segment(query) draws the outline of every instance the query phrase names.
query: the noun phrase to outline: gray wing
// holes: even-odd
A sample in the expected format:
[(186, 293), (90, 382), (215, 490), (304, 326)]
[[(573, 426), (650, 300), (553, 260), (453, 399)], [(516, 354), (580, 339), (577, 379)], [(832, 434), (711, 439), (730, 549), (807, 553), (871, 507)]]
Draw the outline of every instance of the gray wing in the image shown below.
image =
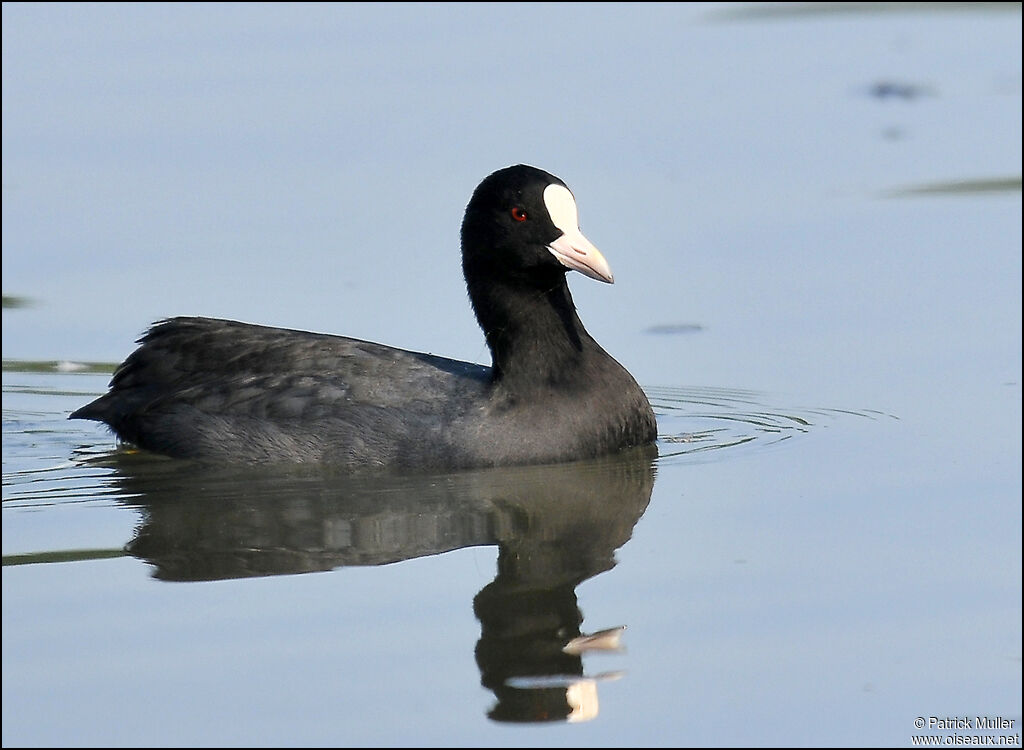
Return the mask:
[(429, 441), (443, 439), (445, 428), (483, 395), (490, 377), (490, 368), (349, 338), (203, 318), (174, 318), (157, 323), (138, 341), (140, 345), (115, 372), (109, 392), (70, 416), (108, 423), (123, 440), (172, 456), (224, 458), (248, 461), (336, 461), (350, 465), (386, 465), (421, 461), (420, 453), (440, 449)]

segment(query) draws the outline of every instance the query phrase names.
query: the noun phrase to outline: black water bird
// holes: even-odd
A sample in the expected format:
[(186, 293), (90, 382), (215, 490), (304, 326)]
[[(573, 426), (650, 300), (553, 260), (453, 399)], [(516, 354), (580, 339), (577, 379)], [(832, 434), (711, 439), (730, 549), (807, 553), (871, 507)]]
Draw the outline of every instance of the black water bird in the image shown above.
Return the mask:
[(140, 346), (116, 369), (108, 392), (69, 416), (107, 423), (121, 440), (167, 456), (225, 462), (330, 464), (346, 470), (436, 470), (567, 461), (603, 455), (655, 441), (656, 421), (646, 396), (631, 375), (590, 336), (579, 319), (565, 278), (569, 269), (610, 284), (614, 279), (604, 256), (580, 233), (574, 196), (560, 179), (535, 167), (517, 165), (493, 173), (475, 188), (462, 223), (462, 263), (469, 296), (493, 358), (490, 367), (407, 351), (357, 339), (198, 317), (179, 317), (156, 322), (138, 342)]

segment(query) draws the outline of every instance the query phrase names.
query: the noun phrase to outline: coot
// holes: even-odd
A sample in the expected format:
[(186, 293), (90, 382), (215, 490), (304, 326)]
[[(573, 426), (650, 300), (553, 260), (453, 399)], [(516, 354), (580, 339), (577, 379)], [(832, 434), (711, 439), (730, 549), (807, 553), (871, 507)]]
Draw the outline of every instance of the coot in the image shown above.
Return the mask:
[(167, 456), (227, 462), (328, 463), (352, 472), (363, 469), (432, 470), (566, 461), (598, 456), (654, 441), (657, 427), (649, 402), (631, 375), (598, 345), (581, 323), (565, 280), (569, 269), (611, 284), (613, 276), (604, 256), (580, 233), (574, 196), (560, 179), (535, 167), (516, 165), (492, 173), (476, 189), (466, 209), (461, 231), (463, 268), (470, 300), (491, 352), (491, 368), (350, 338), (198, 317), (179, 317), (156, 322), (138, 342), (139, 346), (114, 373), (108, 392), (69, 416), (107, 423), (121, 440)]

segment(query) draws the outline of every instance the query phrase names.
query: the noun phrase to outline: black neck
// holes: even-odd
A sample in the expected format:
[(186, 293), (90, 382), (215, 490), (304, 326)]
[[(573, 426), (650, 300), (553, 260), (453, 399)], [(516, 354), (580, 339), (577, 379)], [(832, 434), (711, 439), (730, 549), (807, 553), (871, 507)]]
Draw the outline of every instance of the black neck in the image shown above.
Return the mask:
[(586, 353), (598, 347), (580, 322), (563, 273), (551, 277), (550, 285), (524, 286), (493, 281), (469, 285), (470, 298), (491, 352), (494, 380), (506, 386), (521, 389), (573, 383)]

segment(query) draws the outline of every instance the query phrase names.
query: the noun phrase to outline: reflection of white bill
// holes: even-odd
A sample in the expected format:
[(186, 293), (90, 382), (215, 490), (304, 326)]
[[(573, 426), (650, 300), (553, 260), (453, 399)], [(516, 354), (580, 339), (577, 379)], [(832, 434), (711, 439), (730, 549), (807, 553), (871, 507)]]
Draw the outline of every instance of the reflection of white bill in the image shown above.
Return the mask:
[(602, 630), (589, 635), (582, 635), (569, 641), (562, 649), (566, 654), (578, 655), (590, 650), (608, 650), (617, 651), (622, 650), (621, 637), (626, 625), (613, 628)]
[(566, 718), (567, 722), (581, 722), (591, 720), (597, 716), (599, 711), (599, 705), (596, 681), (591, 680), (582, 680), (566, 688), (566, 698), (571, 710)]
[(597, 683), (603, 681), (617, 680), (625, 674), (622, 670), (597, 674), (592, 677), (582, 677), (574, 675), (552, 675), (540, 677), (515, 677), (507, 680), (506, 684), (511, 687), (523, 689), (532, 689), (564, 687), (566, 700), (571, 710), (566, 717), (567, 722), (580, 722), (592, 720), (598, 715), (599, 705)]

